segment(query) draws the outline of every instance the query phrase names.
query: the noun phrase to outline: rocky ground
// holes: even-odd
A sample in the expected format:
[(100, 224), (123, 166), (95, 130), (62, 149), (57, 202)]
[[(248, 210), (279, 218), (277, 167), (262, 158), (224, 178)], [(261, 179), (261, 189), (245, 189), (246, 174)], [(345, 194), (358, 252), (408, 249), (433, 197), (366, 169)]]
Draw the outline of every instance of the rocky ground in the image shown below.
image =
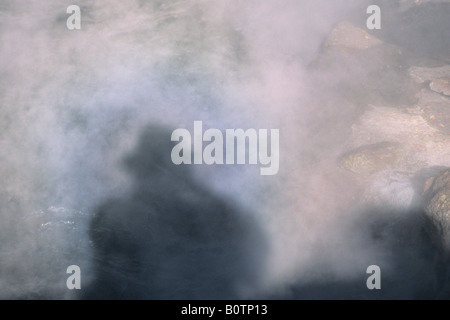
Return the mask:
[[(405, 181), (413, 179), (420, 172), (429, 168), (450, 167), (450, 65), (442, 64), (432, 67), (407, 66), (402, 79), (394, 79), (408, 85), (406, 94), (414, 97), (410, 104), (406, 99), (397, 104), (390, 102), (383, 103), (382, 99), (375, 104), (369, 103), (362, 114), (352, 125), (352, 132), (342, 156), (336, 161), (340, 167), (364, 178), (375, 182), (382, 178), (400, 179)], [(349, 60), (354, 55), (361, 55), (360, 50), (388, 50), (395, 52), (394, 48), (367, 34), (362, 30), (348, 24), (340, 24), (331, 34), (329, 43), (341, 50), (352, 48), (348, 52)], [(450, 225), (449, 215), (450, 209), (449, 203), (444, 201), (440, 210), (448, 214), (440, 214), (441, 224)], [(399, 70), (406, 67), (395, 65), (395, 55), (383, 63), (387, 64), (393, 63), (388, 67)], [(379, 94), (383, 95), (381, 86), (384, 82), (394, 80), (387, 78), (379, 78), (372, 81), (379, 81)], [(372, 187), (372, 193), (368, 192), (368, 198), (377, 197)], [(364, 38), (363, 42), (352, 39), (347, 37)], [(443, 184), (441, 188), (448, 189), (448, 185)], [(342, 32), (342, 39), (335, 36)], [(433, 207), (429, 215), (435, 215)], [(401, 72), (395, 72), (398, 78)], [(396, 99), (402, 98), (403, 92)], [(349, 29), (345, 33), (341, 29)], [(359, 44), (354, 46), (352, 42)]]
[[(375, 33), (368, 34), (364, 29), (343, 21), (334, 28), (325, 44), (323, 52), (314, 67), (316, 71), (339, 67), (332, 64), (338, 57), (343, 60), (350, 76), (343, 78), (339, 86), (342, 100), (353, 106), (350, 111), (344, 109), (343, 113), (354, 114), (350, 123), (351, 131), (341, 146), (341, 153), (336, 159), (336, 165), (351, 174), (363, 191), (360, 200), (365, 207), (390, 208), (402, 207), (418, 213), (418, 227), (414, 227), (409, 231), (399, 231), (399, 223), (394, 221), (385, 224), (383, 233), (395, 233), (396, 243), (402, 243), (402, 251), (420, 245), (413, 240), (417, 233), (424, 231), (427, 238), (431, 239), (438, 254), (429, 259), (439, 269), (438, 286), (439, 297), (448, 297), (449, 287), (450, 213), (450, 66), (450, 53), (442, 60), (410, 55), (404, 48), (377, 38)], [(400, 1), (404, 8), (419, 6), (423, 1)], [(365, 81), (356, 80), (361, 73), (366, 75)]]

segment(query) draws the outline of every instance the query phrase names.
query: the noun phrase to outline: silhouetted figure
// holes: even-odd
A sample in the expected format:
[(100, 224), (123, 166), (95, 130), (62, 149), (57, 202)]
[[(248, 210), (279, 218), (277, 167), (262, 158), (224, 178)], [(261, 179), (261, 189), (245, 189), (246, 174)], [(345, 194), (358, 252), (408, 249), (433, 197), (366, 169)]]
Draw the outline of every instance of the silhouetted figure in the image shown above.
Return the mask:
[(129, 196), (119, 199), (112, 199), (101, 206), (91, 224), (90, 235), (94, 245), (96, 277), (83, 298), (96, 299), (209, 299), (238, 298), (241, 290), (256, 280), (258, 269), (258, 260), (262, 259), (262, 238), (257, 226), (249, 217), (195, 182), (188, 165), (174, 165), (170, 157), (173, 144), (170, 139), (171, 131), (157, 126), (150, 126), (145, 130), (134, 153), (125, 160), (125, 166), (134, 178), (134, 188)]

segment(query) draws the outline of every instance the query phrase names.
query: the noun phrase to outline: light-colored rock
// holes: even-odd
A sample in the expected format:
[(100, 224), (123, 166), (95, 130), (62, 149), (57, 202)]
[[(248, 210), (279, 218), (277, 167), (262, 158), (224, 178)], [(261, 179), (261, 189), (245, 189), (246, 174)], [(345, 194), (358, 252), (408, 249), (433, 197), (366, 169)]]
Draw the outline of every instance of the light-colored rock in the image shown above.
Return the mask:
[(376, 36), (371, 35), (364, 30), (357, 27), (348, 22), (341, 22), (333, 29), (326, 42), (326, 47), (338, 47), (350, 49), (355, 49), (362, 50), (370, 48), (370, 47), (382, 44), (382, 41), (375, 37)]
[(450, 77), (445, 77), (447, 78), (441, 78), (433, 80), (430, 84), (431, 91), (432, 90), (436, 92), (441, 93), (445, 95), (450, 96)]
[(450, 99), (442, 95), (427, 89), (425, 89), (420, 91), (418, 95), (419, 99), (417, 104), (421, 111), (422, 117), (433, 127), (445, 134), (450, 134)]
[[(414, 96), (418, 86), (407, 74), (408, 69), (404, 65), (404, 54), (399, 47), (382, 41), (365, 30), (356, 27), (348, 22), (342, 22), (335, 26), (325, 42), (323, 50), (313, 65), (316, 70), (323, 74), (324, 80), (327, 85), (345, 99), (350, 98), (358, 104), (365, 105), (370, 104), (390, 105), (394, 106), (414, 103)], [(335, 77), (332, 75), (340, 75)]]
[(355, 146), (378, 143), (385, 141), (397, 141), (401, 146), (401, 150), (399, 156), (399, 160), (393, 168), (399, 171), (414, 172), (432, 166), (450, 166), (450, 136), (444, 134), (429, 124), (422, 116), (423, 110), (419, 107), (403, 109), (376, 106), (372, 106), (352, 127), (352, 133), (351, 144)]
[[(364, 186), (364, 201), (373, 204), (386, 204), (407, 207), (411, 204), (415, 193), (412, 179), (418, 171), (431, 167), (437, 166), (450, 167), (450, 136), (443, 133), (432, 126), (423, 118), (423, 111), (420, 107), (398, 108), (371, 106), (352, 127), (352, 135), (349, 141), (349, 145), (343, 150), (347, 155), (338, 160), (338, 165), (352, 171)], [(372, 154), (363, 148), (356, 153), (354, 149), (363, 146), (382, 146), (387, 141), (391, 141), (392, 146), (386, 145), (385, 149), (380, 148), (378, 152), (387, 155), (379, 162), (375, 162), (377, 152)], [(373, 167), (372, 162), (378, 163), (378, 167)]]
[(431, 81), (442, 78), (446, 78), (450, 77), (450, 65), (443, 65), (445, 66), (435, 67), (434, 68), (420, 67), (414, 66), (409, 68), (409, 73), (412, 78), (413, 79), (418, 83), (423, 83), (429, 81)]
[(338, 163), (340, 167), (351, 171), (355, 173), (364, 174), (370, 174), (393, 166), (398, 159), (400, 145), (395, 142), (386, 142), (388, 141), (369, 145), (365, 145), (353, 150), (342, 156)]

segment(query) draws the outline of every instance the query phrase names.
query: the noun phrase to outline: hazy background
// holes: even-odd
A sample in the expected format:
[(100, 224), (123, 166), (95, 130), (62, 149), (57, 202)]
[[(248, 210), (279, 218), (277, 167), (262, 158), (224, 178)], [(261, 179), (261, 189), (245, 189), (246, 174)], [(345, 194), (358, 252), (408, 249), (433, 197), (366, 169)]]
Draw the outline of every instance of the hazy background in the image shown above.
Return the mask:
[[(206, 298), (210, 297), (229, 298), (267, 297), (271, 298), (338, 297), (365, 298), (435, 296), (435, 275), (433, 262), (426, 237), (422, 238), (420, 220), (410, 206), (414, 190), (408, 182), (400, 186), (387, 207), (385, 200), (370, 208), (359, 201), (367, 181), (356, 179), (335, 164), (352, 132), (352, 125), (371, 103), (408, 104), (408, 90), (386, 89), (384, 97), (372, 92), (368, 74), (381, 62), (384, 53), (349, 63), (345, 56), (322, 55), (326, 38), (338, 21), (349, 21), (364, 29), (369, 1), (288, 0), (284, 1), (94, 1), (0, 1), (0, 220), (0, 298)], [(277, 176), (259, 176), (259, 166), (191, 166), (188, 173), (172, 173), (171, 163), (162, 160), (163, 174), (147, 169), (169, 150), (163, 133), (178, 128), (193, 129), (193, 120), (202, 120), (205, 128), (280, 129), (280, 170)], [(442, 38), (422, 37), (401, 30), (403, 8), (384, 1), (382, 30), (371, 33), (389, 42), (404, 46), (411, 55), (439, 59), (448, 48)], [(393, 286), (380, 293), (369, 292), (365, 285), (367, 266), (376, 263)], [(82, 290), (76, 293), (66, 289), (66, 268), (75, 263), (82, 269)], [(81, 30), (66, 29), (67, 7), (73, 3), (81, 7)], [(397, 235), (406, 229), (418, 236), (403, 243)], [(445, 15), (434, 22), (443, 35)], [(372, 234), (385, 230), (389, 234), (378, 238)], [(185, 227), (196, 218), (191, 234)], [(210, 287), (230, 283), (226, 290)], [(354, 91), (352, 84), (368, 84)], [(441, 49), (423, 51), (434, 44)], [(112, 237), (102, 243), (102, 234)], [(407, 192), (407, 201), (398, 195)], [(397, 43), (406, 36), (410, 41)], [(125, 269), (136, 262), (137, 268)], [(92, 222), (95, 214), (102, 216)]]

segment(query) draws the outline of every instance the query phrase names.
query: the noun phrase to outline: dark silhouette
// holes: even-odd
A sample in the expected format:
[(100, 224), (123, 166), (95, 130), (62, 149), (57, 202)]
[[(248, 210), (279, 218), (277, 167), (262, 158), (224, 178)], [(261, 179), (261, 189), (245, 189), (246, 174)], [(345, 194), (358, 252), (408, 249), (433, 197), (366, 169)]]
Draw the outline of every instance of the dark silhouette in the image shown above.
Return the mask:
[(83, 298), (94, 299), (228, 299), (241, 297), (241, 290), (258, 278), (259, 261), (263, 256), (263, 245), (262, 236), (256, 224), (247, 213), (242, 212), (197, 183), (191, 174), (189, 165), (174, 165), (170, 157), (173, 144), (170, 139), (171, 131), (158, 126), (148, 126), (140, 138), (139, 143), (133, 154), (125, 159), (125, 166), (134, 178), (134, 188), (129, 196), (119, 199), (112, 199), (102, 204), (91, 223), (90, 236), (94, 244), (96, 276)]

